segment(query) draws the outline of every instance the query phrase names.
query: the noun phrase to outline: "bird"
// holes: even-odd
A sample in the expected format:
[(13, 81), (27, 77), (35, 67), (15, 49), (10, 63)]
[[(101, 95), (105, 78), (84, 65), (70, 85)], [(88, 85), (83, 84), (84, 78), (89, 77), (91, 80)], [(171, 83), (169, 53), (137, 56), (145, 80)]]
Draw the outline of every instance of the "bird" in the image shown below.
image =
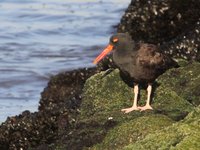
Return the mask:
[[(121, 110), (122, 112), (127, 113), (137, 110), (143, 111), (147, 110), (151, 110), (153, 109), (151, 105), (150, 105), (152, 90), (152, 86), (155, 81), (157, 77), (164, 73), (167, 70), (174, 67), (178, 67), (178, 63), (170, 57), (162, 52), (157, 45), (147, 43), (135, 42), (132, 38), (129, 33), (116, 33), (110, 37), (110, 40), (108, 45), (102, 52), (93, 62), (95, 64), (99, 63), (104, 57), (112, 51), (112, 56), (114, 64), (116, 65), (122, 75), (130, 79), (127, 81), (135, 83), (133, 85), (133, 87), (134, 97), (132, 106)], [(143, 106), (137, 106), (139, 90), (139, 85), (143, 83), (147, 83), (147, 97), (146, 104)]]

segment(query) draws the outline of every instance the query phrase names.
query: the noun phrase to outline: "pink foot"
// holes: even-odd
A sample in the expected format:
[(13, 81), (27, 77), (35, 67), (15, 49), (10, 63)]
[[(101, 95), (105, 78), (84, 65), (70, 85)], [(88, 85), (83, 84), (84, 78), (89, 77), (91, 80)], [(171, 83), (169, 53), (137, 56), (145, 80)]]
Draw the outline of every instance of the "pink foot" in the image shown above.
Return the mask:
[(150, 110), (154, 110), (153, 109), (150, 105), (146, 105), (142, 107), (138, 107), (139, 110), (140, 108), (140, 111)]
[(129, 107), (131, 108), (126, 108), (121, 110), (122, 112), (127, 113), (128, 113), (135, 110), (139, 110), (139, 108), (137, 107)]

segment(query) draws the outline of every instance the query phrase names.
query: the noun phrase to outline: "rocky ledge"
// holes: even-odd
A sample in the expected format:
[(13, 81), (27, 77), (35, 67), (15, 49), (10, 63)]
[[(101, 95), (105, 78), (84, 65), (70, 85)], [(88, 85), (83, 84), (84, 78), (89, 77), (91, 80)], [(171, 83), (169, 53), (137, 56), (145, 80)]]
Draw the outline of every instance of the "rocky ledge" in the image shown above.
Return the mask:
[[(158, 78), (154, 85), (154, 92), (152, 104), (154, 110), (143, 112), (136, 111), (129, 114), (123, 114), (120, 109), (131, 105), (133, 96), (132, 88), (126, 85), (121, 79), (117, 69), (106, 75), (104, 70), (112, 66), (112, 59), (106, 59), (96, 68), (75, 70), (70, 72), (61, 73), (51, 78), (47, 86), (42, 93), (38, 112), (32, 113), (25, 111), (21, 114), (17, 116), (9, 117), (0, 127), (0, 150), (24, 150), (28, 149), (33, 150), (56, 150), (103, 149), (160, 149), (199, 149), (200, 121), (200, 110), (199, 106), (200, 102), (200, 62), (200, 34), (200, 2), (195, 0), (154, 0), (150, 1), (144, 0), (132, 0), (123, 17), (118, 27), (118, 32), (129, 32), (135, 41), (142, 41), (159, 44), (162, 50), (172, 56), (178, 58), (183, 58), (187, 60), (179, 59), (180, 68), (169, 70)], [(146, 97), (146, 90), (141, 90), (139, 105), (143, 105)]]
[[(84, 88), (83, 99), (81, 107), (81, 112), (79, 120), (81, 122), (89, 123), (90, 122), (95, 123), (95, 127), (89, 126), (99, 135), (101, 133), (104, 138), (100, 139), (98, 144), (94, 144), (90, 149), (143, 149), (141, 150), (150, 149), (154, 150), (157, 149), (173, 149), (184, 148), (198, 149), (199, 143), (200, 128), (198, 126), (200, 114), (198, 114), (200, 101), (198, 92), (200, 89), (199, 83), (200, 79), (200, 72), (196, 69), (200, 67), (200, 63), (191, 63), (176, 69), (169, 70), (158, 78), (154, 86), (154, 97), (152, 103), (154, 110), (143, 112), (136, 111), (129, 114), (124, 114), (119, 110), (122, 108), (127, 107), (132, 105), (133, 93), (133, 89), (125, 84), (121, 79), (119, 72), (117, 69), (102, 79), (104, 72), (101, 72), (88, 79)], [(145, 90), (141, 90), (139, 105), (144, 105), (146, 94)]]

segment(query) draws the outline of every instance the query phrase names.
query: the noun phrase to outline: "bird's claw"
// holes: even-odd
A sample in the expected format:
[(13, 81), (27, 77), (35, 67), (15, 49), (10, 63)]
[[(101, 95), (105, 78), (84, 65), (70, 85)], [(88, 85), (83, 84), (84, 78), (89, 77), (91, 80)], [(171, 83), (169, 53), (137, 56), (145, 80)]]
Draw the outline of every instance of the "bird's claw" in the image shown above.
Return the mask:
[(121, 109), (122, 112), (127, 113), (131, 112), (135, 110), (139, 110), (139, 108), (137, 107), (131, 107), (129, 108)]
[(154, 110), (153, 109), (150, 105), (146, 105), (142, 107), (138, 107), (139, 110), (140, 108), (140, 111), (150, 110)]

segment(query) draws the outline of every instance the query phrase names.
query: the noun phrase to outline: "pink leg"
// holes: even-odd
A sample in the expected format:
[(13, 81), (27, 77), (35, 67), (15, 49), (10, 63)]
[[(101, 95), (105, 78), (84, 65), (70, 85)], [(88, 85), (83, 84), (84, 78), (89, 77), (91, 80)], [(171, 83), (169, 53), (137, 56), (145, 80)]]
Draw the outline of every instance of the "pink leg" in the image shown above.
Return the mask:
[(134, 97), (133, 106), (129, 108), (122, 109), (121, 111), (125, 113), (128, 113), (134, 110), (139, 110), (137, 106), (137, 101), (138, 97), (139, 89), (138, 85), (134, 85)]
[(142, 107), (138, 107), (141, 111), (148, 110), (148, 109), (152, 110), (153, 109), (150, 105), (150, 101), (152, 89), (152, 85), (150, 83), (147, 88), (147, 100), (146, 105)]

